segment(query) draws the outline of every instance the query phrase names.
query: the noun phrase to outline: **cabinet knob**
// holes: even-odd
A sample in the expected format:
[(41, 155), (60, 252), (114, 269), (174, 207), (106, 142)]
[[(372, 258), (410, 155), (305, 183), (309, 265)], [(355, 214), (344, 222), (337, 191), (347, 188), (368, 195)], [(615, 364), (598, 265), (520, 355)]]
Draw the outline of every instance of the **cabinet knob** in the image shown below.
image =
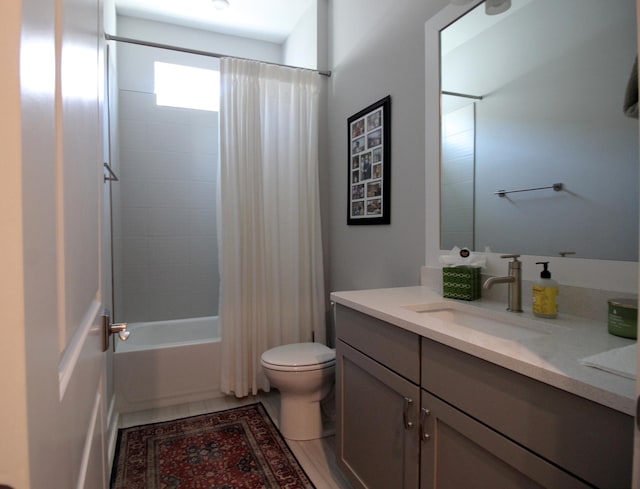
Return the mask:
[(408, 397), (404, 397), (403, 421), (405, 429), (410, 429), (413, 427), (413, 423), (409, 419), (409, 411), (410, 407), (413, 403), (412, 399)]
[(426, 418), (430, 415), (430, 411), (426, 408), (422, 408), (421, 411), (421, 442), (425, 442), (430, 440), (430, 436), (426, 431)]

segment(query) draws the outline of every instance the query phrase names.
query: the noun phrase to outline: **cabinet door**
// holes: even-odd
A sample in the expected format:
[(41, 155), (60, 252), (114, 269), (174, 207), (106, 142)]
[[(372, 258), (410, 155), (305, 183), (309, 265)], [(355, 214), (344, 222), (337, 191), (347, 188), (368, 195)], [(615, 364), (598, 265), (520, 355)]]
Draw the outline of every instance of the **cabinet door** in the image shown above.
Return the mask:
[(418, 420), (420, 388), (341, 341), (337, 341), (336, 353), (337, 363), (337, 455), (338, 463), (355, 488), (380, 489), (417, 489), (419, 484), (419, 453)]
[(424, 390), (422, 394), (421, 425), (421, 489), (485, 489), (489, 488), (510, 489), (586, 489), (591, 487), (491, 429)]
[(631, 487), (631, 468), (634, 422), (633, 417), (570, 393), (434, 341), (423, 338), (422, 349), (422, 388), (515, 442), (596, 487), (603, 489), (621, 489)]

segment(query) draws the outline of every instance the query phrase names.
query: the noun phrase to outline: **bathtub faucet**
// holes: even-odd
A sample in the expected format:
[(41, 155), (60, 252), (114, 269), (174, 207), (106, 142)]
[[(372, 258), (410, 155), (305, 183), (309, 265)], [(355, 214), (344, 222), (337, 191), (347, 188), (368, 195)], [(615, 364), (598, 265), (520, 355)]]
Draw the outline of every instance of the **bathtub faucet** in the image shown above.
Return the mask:
[(114, 324), (110, 326), (109, 331), (111, 335), (117, 332), (119, 337), (122, 341), (126, 341), (129, 337), (131, 332), (128, 329), (128, 323), (120, 323), (118, 324)]
[(117, 333), (119, 337), (122, 341), (126, 341), (129, 337), (130, 333), (127, 323), (111, 323), (111, 312), (106, 308), (102, 315), (103, 351), (108, 351), (111, 335)]

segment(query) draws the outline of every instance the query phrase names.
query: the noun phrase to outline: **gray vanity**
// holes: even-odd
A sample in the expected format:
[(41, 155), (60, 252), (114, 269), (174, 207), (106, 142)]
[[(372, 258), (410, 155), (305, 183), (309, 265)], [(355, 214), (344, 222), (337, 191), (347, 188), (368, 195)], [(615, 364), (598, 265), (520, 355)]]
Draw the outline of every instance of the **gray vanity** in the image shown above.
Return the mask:
[[(634, 381), (579, 364), (578, 358), (632, 343), (608, 334), (602, 323), (568, 317), (556, 321), (530, 319), (530, 312), (520, 315), (504, 312), (504, 305), (482, 302), (473, 305), (447, 300), (425, 287), (333, 293), (337, 343), (337, 462), (356, 488), (457, 488), (625, 488), (631, 486), (634, 394)], [(512, 326), (508, 316), (519, 316)], [(467, 318), (464, 325), (455, 318)]]

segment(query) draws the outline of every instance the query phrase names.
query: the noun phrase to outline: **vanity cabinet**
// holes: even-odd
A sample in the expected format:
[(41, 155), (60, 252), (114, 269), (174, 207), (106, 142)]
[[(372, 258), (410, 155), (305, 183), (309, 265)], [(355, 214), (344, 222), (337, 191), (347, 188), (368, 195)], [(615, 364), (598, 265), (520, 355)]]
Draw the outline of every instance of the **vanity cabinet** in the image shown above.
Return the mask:
[(631, 486), (633, 430), (632, 417), (384, 322), (341, 305), (336, 305), (336, 335), (337, 462), (356, 489), (418, 488), (422, 489), (537, 488), (578, 489), (584, 488), (621, 489)]
[[(420, 405), (419, 369), (420, 345), (418, 336), (349, 309), (338, 306), (336, 357), (336, 398), (337, 404), (336, 429), (336, 456), (338, 465), (356, 489), (419, 489), (419, 455), (418, 416)], [(378, 359), (385, 359), (382, 364)]]
[[(495, 487), (547, 487), (551, 488), (596, 487), (603, 489), (623, 489), (631, 486), (634, 421), (632, 417), (431, 340), (423, 338), (421, 369), (424, 394), (422, 408), (433, 412), (426, 419), (426, 433), (436, 433), (422, 445), (422, 466), (433, 467), (433, 473), (427, 474), (424, 469), (422, 489), (459, 486), (437, 483), (452, 468), (444, 461), (455, 453), (464, 454), (465, 464), (479, 461), (489, 463), (488, 455), (494, 455), (497, 472), (491, 474), (496, 477), (517, 470), (524, 479), (522, 483)], [(472, 442), (475, 446), (476, 452), (463, 448)], [(480, 484), (463, 487), (484, 487)], [(510, 481), (517, 476), (513, 472)]]

